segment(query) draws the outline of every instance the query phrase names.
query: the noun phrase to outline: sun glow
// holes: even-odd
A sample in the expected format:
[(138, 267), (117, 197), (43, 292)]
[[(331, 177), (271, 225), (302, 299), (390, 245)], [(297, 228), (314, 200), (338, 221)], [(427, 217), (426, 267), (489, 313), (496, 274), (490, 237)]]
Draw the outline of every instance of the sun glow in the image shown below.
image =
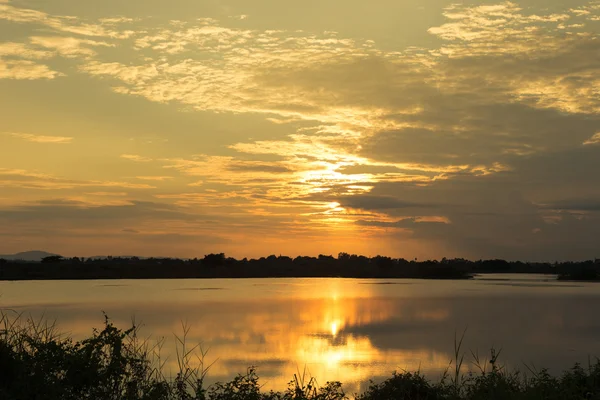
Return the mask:
[(333, 210), (339, 208), (340, 204), (341, 203), (336, 202), (332, 202), (328, 204), (328, 207)]
[(336, 336), (338, 332), (338, 327), (337, 322), (332, 322), (331, 325), (331, 332), (332, 336)]

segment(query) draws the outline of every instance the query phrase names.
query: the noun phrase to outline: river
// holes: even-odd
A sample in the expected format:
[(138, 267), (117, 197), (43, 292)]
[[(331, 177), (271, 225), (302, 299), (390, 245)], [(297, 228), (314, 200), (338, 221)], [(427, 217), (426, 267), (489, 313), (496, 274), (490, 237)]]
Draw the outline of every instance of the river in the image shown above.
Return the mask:
[(284, 389), (295, 373), (306, 371), (321, 384), (334, 380), (342, 381), (350, 393), (363, 389), (369, 379), (380, 380), (390, 376), (393, 370), (420, 370), (432, 379), (438, 379), (453, 358), (455, 333), (459, 336), (466, 330), (463, 349), (466, 353), (465, 371), (473, 368), (471, 350), (483, 357), (489, 354), (489, 348), (503, 349), (499, 360), (509, 368), (546, 367), (556, 374), (578, 362), (587, 364), (588, 358), (600, 355), (600, 284), (557, 282), (553, 276), (535, 275), (489, 274), (467, 281), (343, 279), (229, 279), (183, 280), (45, 281), (0, 282), (0, 308), (8, 312), (56, 320), (59, 330), (76, 338), (89, 337), (93, 327), (102, 328), (103, 310), (119, 327), (127, 328), (133, 319), (142, 324), (141, 333), (153, 342), (162, 337), (166, 338), (161, 357), (168, 359), (164, 370), (173, 371), (176, 364), (174, 335), (182, 336), (182, 324), (189, 326), (188, 345), (200, 343), (208, 352), (205, 362), (213, 364), (208, 375), (210, 382), (227, 380), (254, 364), (266, 389)]

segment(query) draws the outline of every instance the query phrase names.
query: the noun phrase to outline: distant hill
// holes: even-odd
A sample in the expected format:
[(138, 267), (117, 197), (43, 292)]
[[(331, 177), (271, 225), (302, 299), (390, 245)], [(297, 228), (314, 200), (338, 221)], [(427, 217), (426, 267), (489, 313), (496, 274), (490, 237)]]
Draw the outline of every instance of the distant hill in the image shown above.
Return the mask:
[(57, 254), (45, 252), (46, 251), (25, 251), (27, 252), (22, 252), (14, 254), (8, 255), (0, 255), (0, 259), (4, 259), (10, 261), (30, 261), (37, 262), (41, 261), (45, 257), (52, 256), (56, 256)]

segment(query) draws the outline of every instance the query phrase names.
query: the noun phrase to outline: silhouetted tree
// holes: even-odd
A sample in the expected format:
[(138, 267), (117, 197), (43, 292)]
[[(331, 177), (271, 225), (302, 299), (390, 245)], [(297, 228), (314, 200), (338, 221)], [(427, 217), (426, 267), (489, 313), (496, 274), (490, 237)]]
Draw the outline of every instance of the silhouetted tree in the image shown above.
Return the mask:
[(338, 255), (338, 260), (341, 261), (349, 261), (350, 259), (350, 254), (344, 252), (340, 252)]
[(44, 263), (61, 263), (59, 262), (63, 261), (63, 257), (59, 255), (54, 255), (56, 256), (49, 256), (42, 258), (41, 262)]
[(389, 268), (393, 267), (394, 263), (394, 261), (392, 258), (379, 255), (371, 259), (377, 267), (382, 268)]
[(210, 253), (212, 254), (205, 255), (202, 261), (203, 265), (219, 266), (223, 266), (225, 263), (225, 255), (224, 253), (220, 253), (216, 254)]
[(239, 260), (227, 256), (223, 253), (211, 253), (200, 259), (146, 258), (148, 259), (115, 257), (81, 259), (76, 257), (66, 258), (59, 256), (50, 256), (43, 259), (44, 268), (39, 268), (39, 262), (0, 260), (0, 279), (68, 279), (155, 278), (218, 278), (299, 277), (397, 278), (462, 279), (472, 278), (473, 274), (494, 272), (559, 274), (559, 279), (576, 280), (600, 280), (600, 260), (596, 259), (579, 262), (559, 262), (551, 263), (517, 262), (501, 260), (482, 260), (472, 261), (460, 258), (420, 261), (390, 258), (385, 256), (367, 257), (355, 254), (339, 253), (337, 258), (322, 254), (317, 257), (299, 256), (293, 259), (283, 255)]

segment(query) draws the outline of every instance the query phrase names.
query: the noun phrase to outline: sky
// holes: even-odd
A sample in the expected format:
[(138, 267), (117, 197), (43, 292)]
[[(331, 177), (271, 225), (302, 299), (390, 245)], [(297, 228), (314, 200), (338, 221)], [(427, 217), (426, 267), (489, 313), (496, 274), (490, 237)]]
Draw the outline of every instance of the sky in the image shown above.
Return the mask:
[(450, 257), (538, 260), (581, 260), (600, 256), (600, 2), (547, 0), (455, 2), (444, 0), (305, 0), (301, 1), (253, 0), (102, 0), (0, 0), (0, 254), (37, 249), (70, 256), (121, 255), (193, 257), (222, 252), (237, 258), (284, 254), (289, 256), (347, 253), (424, 259)]

